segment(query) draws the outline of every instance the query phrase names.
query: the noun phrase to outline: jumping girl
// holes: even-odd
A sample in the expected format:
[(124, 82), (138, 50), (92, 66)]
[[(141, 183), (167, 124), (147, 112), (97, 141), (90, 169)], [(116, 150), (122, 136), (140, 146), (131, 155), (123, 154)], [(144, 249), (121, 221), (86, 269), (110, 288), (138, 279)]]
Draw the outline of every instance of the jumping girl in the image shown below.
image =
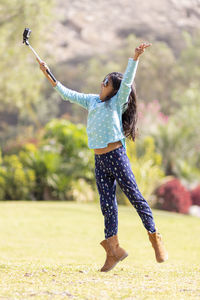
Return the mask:
[(101, 211), (104, 217), (105, 230), (104, 228), (105, 238), (101, 243), (106, 252), (106, 259), (104, 264), (100, 271), (105, 272), (111, 270), (120, 261), (127, 257), (128, 253), (124, 249), (120, 247), (117, 234), (118, 230), (118, 209), (116, 197), (116, 181), (138, 213), (147, 232), (151, 243), (154, 249), (157, 262), (161, 263), (168, 259), (168, 255), (154, 222), (152, 212), (147, 202), (139, 191), (126, 151), (125, 137), (128, 137), (135, 141), (135, 131), (137, 111), (136, 98), (136, 93), (133, 81), (135, 76), (139, 57), (151, 44), (147, 43), (142, 43), (139, 47), (135, 48), (135, 52), (133, 58), (129, 58), (127, 67), (125, 73), (113, 72), (108, 74), (101, 83), (101, 90), (99, 95), (95, 94), (84, 94), (71, 90), (64, 86), (58, 81), (54, 82), (47, 72), (48, 66), (43, 62), (39, 63), (41, 69), (54, 88), (64, 100), (68, 100), (73, 103), (76, 103), (88, 110), (87, 132), (88, 136), (88, 144), (89, 148), (94, 149), (95, 161), (95, 172), (96, 182), (100, 198)]

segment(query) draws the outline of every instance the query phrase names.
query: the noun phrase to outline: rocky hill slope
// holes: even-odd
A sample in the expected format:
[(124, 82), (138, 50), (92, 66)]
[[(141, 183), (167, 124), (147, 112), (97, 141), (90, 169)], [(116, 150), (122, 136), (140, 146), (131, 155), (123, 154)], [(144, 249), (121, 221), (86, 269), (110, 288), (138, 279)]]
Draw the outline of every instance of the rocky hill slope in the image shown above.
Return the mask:
[(82, 60), (86, 57), (93, 56), (98, 53), (104, 53), (122, 45), (126, 36), (132, 33), (141, 38), (141, 41), (146, 40), (152, 42), (156, 40), (167, 42), (177, 54), (184, 45), (181, 33), (184, 30), (193, 33), (196, 29), (200, 29), (200, 0), (151, 0), (153, 1), (142, 0), (56, 0), (55, 19), (56, 19), (50, 31), (49, 37), (48, 50), (52, 53), (53, 48), (53, 56), (57, 62)]

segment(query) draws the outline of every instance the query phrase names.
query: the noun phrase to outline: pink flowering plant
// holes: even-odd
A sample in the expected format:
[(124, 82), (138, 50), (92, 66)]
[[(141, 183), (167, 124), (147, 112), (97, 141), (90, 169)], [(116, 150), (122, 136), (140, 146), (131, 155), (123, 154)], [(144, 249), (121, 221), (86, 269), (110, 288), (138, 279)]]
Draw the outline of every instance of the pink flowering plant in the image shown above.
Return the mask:
[(164, 125), (168, 123), (168, 119), (170, 118), (161, 111), (161, 107), (158, 100), (153, 100), (153, 101), (146, 104), (143, 102), (139, 102), (138, 100), (138, 119), (139, 135), (147, 135), (155, 133), (157, 133), (158, 127), (160, 125)]

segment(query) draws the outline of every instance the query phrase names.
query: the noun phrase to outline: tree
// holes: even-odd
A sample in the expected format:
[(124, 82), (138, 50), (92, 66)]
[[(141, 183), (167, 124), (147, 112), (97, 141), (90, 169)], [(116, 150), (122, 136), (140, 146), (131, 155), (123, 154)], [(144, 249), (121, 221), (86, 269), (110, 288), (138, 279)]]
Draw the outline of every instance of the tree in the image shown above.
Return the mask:
[[(51, 19), (50, 17), (52, 5), (52, 0), (34, 0), (26, 1), (27, 0), (16, 1), (2, 0), (0, 4), (0, 45), (1, 43), (0, 52), (0, 70), (1, 74), (0, 81), (0, 128), (4, 130), (0, 135), (0, 140), (3, 144), (8, 137), (15, 137), (19, 127), (20, 129), (23, 124), (27, 126), (31, 124), (39, 125), (37, 116), (32, 105), (38, 105), (41, 100), (40, 93), (41, 86), (43, 82), (43, 78), (40, 74), (39, 69), (36, 65), (35, 59), (26, 46), (22, 45), (22, 35), (25, 27), (31, 27), (34, 33), (31, 37), (31, 42), (36, 49), (40, 49), (41, 56), (46, 52), (43, 46), (45, 43), (45, 27)], [(9, 134), (9, 126), (12, 127)]]

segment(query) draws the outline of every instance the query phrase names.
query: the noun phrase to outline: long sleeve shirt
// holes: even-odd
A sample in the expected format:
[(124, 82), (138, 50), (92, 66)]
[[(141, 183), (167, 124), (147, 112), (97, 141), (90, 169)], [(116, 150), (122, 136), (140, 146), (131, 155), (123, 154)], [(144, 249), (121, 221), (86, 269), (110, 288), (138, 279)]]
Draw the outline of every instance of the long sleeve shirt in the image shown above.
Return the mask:
[(84, 108), (88, 110), (87, 126), (88, 144), (89, 148), (92, 149), (104, 148), (110, 143), (115, 142), (120, 140), (125, 148), (126, 148), (124, 131), (123, 133), (122, 115), (125, 110), (126, 103), (128, 103), (128, 99), (131, 91), (131, 86), (133, 82), (135, 76), (138, 63), (138, 60), (134, 60), (131, 58), (129, 58), (127, 67), (125, 72), (119, 89), (116, 95), (104, 102), (101, 101), (98, 94), (86, 94), (77, 92), (67, 88), (59, 82), (57, 84), (54, 88), (60, 95), (63, 99), (78, 104)]

